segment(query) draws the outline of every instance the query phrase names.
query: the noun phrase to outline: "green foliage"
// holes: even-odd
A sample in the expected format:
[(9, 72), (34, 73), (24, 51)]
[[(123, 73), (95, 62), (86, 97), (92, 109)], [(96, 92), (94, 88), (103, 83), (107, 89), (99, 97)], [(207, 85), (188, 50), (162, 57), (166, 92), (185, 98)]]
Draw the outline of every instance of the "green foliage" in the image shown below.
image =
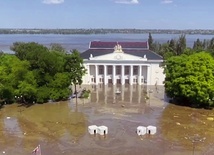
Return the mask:
[(82, 83), (82, 78), (86, 72), (86, 70), (83, 64), (83, 60), (80, 56), (80, 54), (77, 50), (73, 50), (71, 54), (66, 55), (66, 61), (65, 65), (66, 71), (70, 72), (70, 74), (71, 84), (75, 86), (75, 91), (73, 92), (76, 92), (76, 85), (81, 85)]
[(83, 90), (81, 97), (82, 98), (89, 98), (90, 92), (91, 94), (90, 90)]
[[(20, 60), (16, 57), (17, 56), (4, 54), (0, 58), (0, 99), (4, 101), (11, 102), (14, 100), (14, 96), (18, 94), (21, 95), (21, 93), (25, 91), (27, 88), (27, 93), (32, 93), (30, 90), (32, 86), (32, 89), (35, 88), (36, 84), (35, 81), (33, 84), (34, 78), (32, 75), (31, 77), (32, 73), (33, 72), (29, 72), (28, 68), (30, 67), (29, 63), (26, 61), (22, 61)], [(33, 91), (35, 92), (35, 90), (32, 90)]]
[(202, 40), (201, 42), (200, 39), (198, 39), (194, 42), (193, 46), (193, 50), (198, 51), (202, 51), (204, 48)]
[(51, 43), (50, 47), (50, 51), (55, 51), (59, 52), (66, 53), (65, 47), (64, 49), (60, 44), (56, 43)]
[(82, 77), (86, 71), (83, 65), (83, 61), (78, 51), (76, 50), (69, 54), (65, 52), (61, 45), (56, 44), (52, 44), (50, 49), (44, 46), (37, 43), (31, 42), (29, 43), (15, 42), (11, 48), (15, 53), (15, 55), (4, 55), (0, 57), (3, 61), (0, 61), (0, 100), (8, 100), (12, 101), (16, 95), (17, 101), (24, 103), (35, 103), (33, 102), (42, 103), (46, 102), (50, 99), (55, 100), (62, 100), (67, 99), (71, 92), (70, 88), (69, 88), (71, 84), (78, 85), (82, 85)]
[(149, 46), (149, 50), (155, 51), (153, 50), (155, 50), (155, 46), (153, 42), (153, 39), (151, 33), (149, 33), (148, 42)]
[(199, 106), (206, 107), (213, 106), (214, 104), (212, 99), (214, 99), (214, 74), (213, 70), (214, 66), (214, 61), (213, 57), (209, 54), (204, 52), (199, 52), (201, 53), (196, 53), (189, 56), (185, 55), (178, 56), (169, 58), (166, 63), (165, 74), (166, 72), (165, 86), (166, 94), (170, 97), (179, 102), (189, 106)]

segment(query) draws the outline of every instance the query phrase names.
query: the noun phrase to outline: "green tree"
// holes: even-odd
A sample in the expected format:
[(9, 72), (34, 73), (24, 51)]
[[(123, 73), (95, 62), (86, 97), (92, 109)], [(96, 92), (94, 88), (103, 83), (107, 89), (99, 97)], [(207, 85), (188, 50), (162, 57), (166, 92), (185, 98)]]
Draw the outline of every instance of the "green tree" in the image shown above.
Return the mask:
[(32, 72), (29, 71), (29, 66), (30, 68), (29, 62), (19, 60), (16, 56), (12, 55), (4, 54), (4, 55), (0, 57), (0, 96), (1, 100), (3, 100), (7, 102), (11, 102), (15, 99), (14, 97), (16, 96), (25, 101), (26, 98), (31, 98), (32, 100), (34, 96), (36, 91), (36, 84), (35, 79), (32, 73)]
[(213, 38), (210, 40), (209, 41), (207, 49), (213, 56), (214, 54), (214, 38)]
[(65, 48), (61, 47), (63, 46), (57, 43), (51, 43), (50, 47), (50, 51), (55, 51), (59, 52), (66, 53), (66, 52)]
[(50, 84), (51, 89), (50, 94), (50, 98), (53, 100), (63, 100), (68, 98), (66, 97), (70, 95), (70, 90), (68, 86), (69, 86), (71, 82), (69, 81), (71, 81), (69, 75), (70, 74), (65, 72), (63, 73), (59, 73), (55, 74), (55, 75)]
[[(19, 88), (26, 88), (22, 90), (22, 94), (27, 94), (28, 90), (31, 90), (31, 94), (28, 94), (28, 100), (36, 100), (36, 102), (41, 103), (47, 102), (49, 99), (56, 100), (60, 100), (68, 98), (70, 91), (69, 87), (71, 83), (72, 76), (71, 75), (72, 68), (79, 67), (72, 62), (77, 61), (73, 58), (76, 53), (68, 54), (55, 48), (51, 49), (50, 50), (42, 45), (35, 43), (14, 43), (12, 48), (15, 52), (16, 56), (21, 60), (29, 61), (29, 69), (31, 70), (32, 74), (35, 78), (36, 88), (29, 87), (25, 82), (20, 83)], [(82, 82), (79, 79), (78, 83)], [(77, 69), (80, 70), (80, 68)], [(78, 78), (78, 73), (77, 76)]]
[(214, 97), (214, 74), (213, 70), (214, 66), (214, 61), (213, 57), (209, 54), (204, 52), (199, 52), (201, 53), (195, 53), (189, 56), (185, 55), (177, 56), (169, 58), (166, 63), (165, 74), (166, 72), (165, 86), (166, 94), (180, 104), (184, 104), (190, 106), (196, 106), (209, 107), (214, 105), (213, 101)]
[(148, 40), (149, 50), (155, 51), (153, 50), (155, 50), (154, 47), (153, 38), (150, 32), (149, 34)]
[(176, 49), (176, 55), (180, 55), (184, 53), (184, 51), (186, 48), (186, 36), (182, 34), (179, 38), (177, 42)]
[(176, 53), (176, 41), (173, 39), (172, 38), (169, 42), (170, 53), (171, 52), (172, 52), (174, 56)]
[(71, 53), (66, 56), (66, 67), (67, 71), (70, 71), (71, 84), (74, 85), (75, 89), (75, 93), (77, 91), (76, 87), (77, 85), (81, 85), (83, 81), (82, 82), (82, 78), (86, 72), (86, 70), (83, 64), (83, 60), (80, 56), (80, 54), (77, 50), (73, 50)]
[(175, 55), (175, 53), (171, 51), (173, 50), (170, 48), (168, 43), (164, 43), (166, 44), (163, 44), (162, 43), (161, 48), (159, 52), (160, 55), (163, 56), (164, 60), (166, 60), (171, 57)]
[(204, 50), (203, 43), (204, 42), (200, 41), (200, 39), (198, 39), (194, 42), (193, 46), (193, 50), (198, 51), (196, 52), (200, 52), (200, 51)]

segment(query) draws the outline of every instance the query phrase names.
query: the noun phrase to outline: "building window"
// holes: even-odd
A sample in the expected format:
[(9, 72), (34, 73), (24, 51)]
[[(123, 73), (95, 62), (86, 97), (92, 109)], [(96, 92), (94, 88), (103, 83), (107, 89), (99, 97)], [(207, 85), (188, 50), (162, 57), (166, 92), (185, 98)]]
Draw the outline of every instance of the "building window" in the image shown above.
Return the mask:
[(125, 75), (129, 75), (130, 71), (130, 66), (125, 66)]
[(99, 66), (99, 74), (104, 74), (104, 66)]
[(116, 66), (116, 75), (120, 75), (121, 73), (121, 66)]
[(108, 70), (107, 74), (112, 74), (112, 66), (108, 66), (108, 69), (107, 72)]
[(133, 75), (138, 75), (138, 66), (134, 66), (133, 69)]

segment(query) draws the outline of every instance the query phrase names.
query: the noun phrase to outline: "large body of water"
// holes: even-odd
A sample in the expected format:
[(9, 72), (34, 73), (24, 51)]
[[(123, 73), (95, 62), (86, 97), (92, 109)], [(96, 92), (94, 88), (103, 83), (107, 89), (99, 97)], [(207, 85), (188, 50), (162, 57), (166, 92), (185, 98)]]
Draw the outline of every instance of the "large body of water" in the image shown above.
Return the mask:
[[(88, 49), (89, 43), (91, 41), (97, 40), (104, 41), (147, 41), (148, 37), (148, 34), (92, 34), (88, 35), (82, 34), (68, 35), (46, 34), (37, 35), (27, 34), (13, 34), (7, 35), (4, 34), (0, 35), (0, 50), (4, 51), (5, 52), (11, 52), (10, 50), (10, 46), (15, 42), (35, 42), (48, 46), (52, 43), (58, 43), (62, 45), (66, 50), (78, 49), (81, 53), (82, 52), (87, 49)], [(178, 39), (180, 35), (178, 34), (152, 34), (153, 40), (162, 43), (166, 42), (171, 39)], [(214, 35), (186, 35), (187, 45), (188, 47), (192, 47), (192, 46), (195, 40), (199, 38), (201, 40), (214, 38)]]

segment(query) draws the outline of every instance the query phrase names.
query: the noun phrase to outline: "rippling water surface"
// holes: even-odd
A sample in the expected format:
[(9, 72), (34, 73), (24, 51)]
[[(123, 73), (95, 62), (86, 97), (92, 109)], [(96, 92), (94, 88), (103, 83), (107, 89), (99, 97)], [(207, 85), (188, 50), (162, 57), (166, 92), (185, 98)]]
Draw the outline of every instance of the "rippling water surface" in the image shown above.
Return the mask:
[[(89, 99), (78, 99), (77, 105), (74, 99), (63, 102), (40, 104), (31, 106), (27, 108), (16, 104), (4, 106), (0, 111), (0, 151), (5, 151), (5, 154), (12, 155), (16, 154), (23, 155), (29, 155), (34, 148), (40, 144), (42, 150), (42, 154), (51, 155), (58, 155), (62, 154), (69, 155), (93, 155), (98, 154), (107, 155), (111, 154), (116, 155), (128, 155), (132, 154), (155, 155), (188, 155), (193, 153), (193, 146), (191, 141), (194, 137), (201, 141), (194, 143), (195, 149), (195, 154), (201, 154), (212, 155), (214, 150), (212, 146), (214, 141), (214, 123), (206, 118), (214, 117), (214, 110), (193, 109), (174, 105), (166, 103), (163, 87), (154, 88), (148, 88), (141, 86), (127, 86), (107, 87), (101, 86), (93, 87), (91, 86), (87, 89), (91, 89), (91, 95)], [(93, 135), (89, 135), (88, 130), (88, 125), (104, 125), (108, 127), (109, 133), (105, 136)], [(147, 135), (140, 137), (136, 134), (136, 129), (139, 125), (144, 126), (152, 125), (157, 126), (157, 133), (154, 135)], [(122, 93), (117, 95), (115, 93), (119, 89)], [(154, 90), (146, 94), (149, 89)], [(150, 97), (147, 101), (145, 98), (146, 96)], [(198, 133), (198, 137), (194, 136)]]

